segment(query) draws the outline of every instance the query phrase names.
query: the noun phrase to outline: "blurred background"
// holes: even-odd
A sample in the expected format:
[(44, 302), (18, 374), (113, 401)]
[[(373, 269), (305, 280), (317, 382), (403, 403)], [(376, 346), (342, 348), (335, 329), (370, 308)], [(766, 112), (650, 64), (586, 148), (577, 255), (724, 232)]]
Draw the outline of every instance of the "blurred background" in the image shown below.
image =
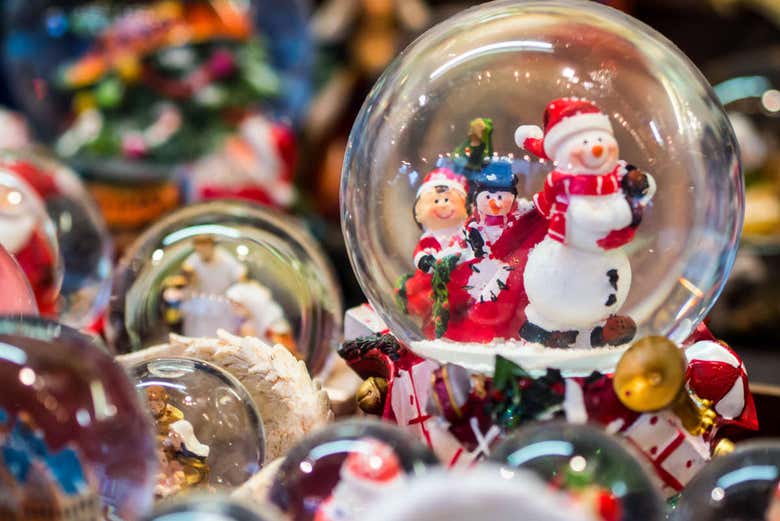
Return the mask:
[[(119, 2), (157, 6), (153, 21), (135, 19), (118, 28), (101, 19), (112, 2), (6, 0), (2, 38), (5, 42), (3, 80), (0, 84), (0, 104), (27, 115), (33, 136), (51, 146), (82, 176), (105, 216), (119, 253), (144, 227), (177, 206), (210, 197), (236, 195), (274, 206), (301, 217), (326, 249), (338, 271), (347, 308), (364, 300), (349, 266), (339, 226), (338, 190), (343, 155), (351, 125), (369, 90), (392, 58), (426, 28), (476, 3), (434, 0), (332, 0), (316, 1), (268, 0), (245, 3), (253, 9), (253, 34), (260, 34), (259, 41), (241, 39), (229, 57), (210, 53), (204, 66), (196, 61), (201, 57), (141, 47), (140, 54), (153, 52), (159, 69), (153, 80), (174, 95), (183, 76), (190, 80), (207, 69), (212, 80), (186, 97), (176, 95), (177, 103), (150, 104), (148, 91), (133, 94), (137, 121), (149, 106), (159, 107), (147, 129), (176, 125), (178, 114), (193, 115), (202, 134), (231, 136), (233, 132), (250, 144), (230, 140), (205, 154), (211, 143), (137, 140), (102, 135), (100, 143), (78, 141), (97, 109), (108, 132), (119, 98), (149, 79), (146, 68), (139, 81), (132, 62), (117, 67), (119, 83), (94, 70), (94, 59), (111, 55), (113, 45), (131, 45), (155, 23), (188, 2)], [(780, 384), (780, 361), (776, 350), (780, 335), (780, 193), (780, 0), (626, 0), (602, 2), (629, 13), (655, 28), (681, 48), (709, 79), (730, 115), (742, 150), (746, 182), (747, 211), (741, 251), (729, 284), (710, 318), (711, 329), (744, 356), (753, 382)], [(263, 144), (273, 143), (274, 174), (248, 189), (238, 183), (214, 187), (205, 182), (201, 173), (221, 164), (240, 182), (246, 161), (262, 163), (253, 139), (259, 135)], [(224, 98), (257, 102), (258, 114), (272, 122), (264, 127), (244, 111), (216, 124), (210, 119), (215, 105), (226, 114)], [(237, 21), (235, 26), (210, 27), (207, 14), (190, 22), (206, 28), (197, 48), (247, 30)], [(230, 67), (237, 67), (241, 74), (240, 82), (216, 81)], [(250, 56), (269, 67), (243, 68), (242, 56)], [(143, 208), (142, 217), (128, 220), (128, 208)], [(237, 2), (213, 0), (214, 10)], [(0, 134), (14, 134), (15, 127), (5, 125)], [(107, 41), (105, 26), (116, 33)], [(179, 71), (172, 81), (168, 69)]]

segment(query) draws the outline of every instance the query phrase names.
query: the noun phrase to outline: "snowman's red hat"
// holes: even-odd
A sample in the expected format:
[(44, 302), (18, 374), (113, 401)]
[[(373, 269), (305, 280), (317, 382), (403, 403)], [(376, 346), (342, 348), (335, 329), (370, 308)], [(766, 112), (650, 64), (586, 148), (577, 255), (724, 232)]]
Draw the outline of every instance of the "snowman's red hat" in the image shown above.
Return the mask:
[(529, 125), (520, 125), (515, 132), (515, 141), (518, 146), (541, 158), (548, 159), (554, 157), (557, 147), (567, 138), (579, 132), (594, 130), (601, 130), (614, 133), (609, 118), (592, 102), (582, 98), (569, 97), (553, 100), (547, 106), (544, 113), (544, 132), (540, 127)]
[(468, 191), (468, 183), (465, 177), (456, 173), (448, 168), (441, 167), (433, 170), (425, 177), (417, 192), (417, 198), (424, 192), (439, 186), (445, 186), (460, 193), (465, 196)]

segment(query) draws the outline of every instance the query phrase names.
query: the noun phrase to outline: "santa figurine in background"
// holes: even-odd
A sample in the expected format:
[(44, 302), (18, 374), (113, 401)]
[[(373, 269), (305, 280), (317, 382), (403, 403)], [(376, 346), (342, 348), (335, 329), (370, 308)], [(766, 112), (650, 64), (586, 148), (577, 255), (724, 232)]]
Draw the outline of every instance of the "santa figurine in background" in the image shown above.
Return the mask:
[(558, 348), (576, 346), (580, 348), (620, 345), (631, 341), (636, 332), (636, 325), (630, 317), (617, 315), (627, 297), (631, 282), (631, 269), (627, 255), (621, 248), (632, 240), (646, 206), (654, 195), (655, 185), (652, 177), (619, 160), (619, 150), (609, 118), (592, 102), (579, 98), (560, 98), (549, 103), (544, 114), (544, 130), (534, 126), (520, 126), (514, 135), (517, 145), (541, 158), (554, 160), (555, 169), (547, 176), (544, 188), (534, 196), (535, 207), (550, 221), (547, 235), (529, 254), (524, 274), (524, 281), (529, 303), (526, 309), (526, 321), (519, 334), (527, 341)]
[(34, 292), (40, 313), (44, 315), (55, 316), (57, 312), (57, 299), (62, 279), (61, 265), (55, 227), (46, 213), (44, 204), (33, 188), (16, 176), (0, 173), (0, 243), (14, 256), (26, 275)]
[(220, 198), (231, 198), (244, 199), (279, 208), (289, 208), (296, 196), (293, 184), (296, 151), (293, 131), (288, 126), (272, 121), (260, 114), (251, 114), (241, 122), (237, 133), (228, 137), (220, 149), (202, 158), (192, 166), (189, 180), (190, 186), (190, 199), (197, 200)]
[(339, 476), (340, 480), (329, 497), (320, 504), (314, 516), (314, 521), (361, 521), (366, 510), (381, 498), (386, 497), (399, 489), (405, 483), (405, 476), (398, 457), (390, 446), (375, 439), (364, 439), (359, 441), (359, 447), (348, 455), (341, 467)]

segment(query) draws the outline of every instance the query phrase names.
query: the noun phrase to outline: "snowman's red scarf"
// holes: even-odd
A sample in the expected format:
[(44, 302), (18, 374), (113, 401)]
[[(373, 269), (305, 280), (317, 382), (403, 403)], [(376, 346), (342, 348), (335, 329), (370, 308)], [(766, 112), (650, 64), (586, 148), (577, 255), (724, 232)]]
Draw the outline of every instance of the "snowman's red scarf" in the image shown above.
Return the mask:
[[(550, 221), (548, 231), (550, 238), (564, 244), (566, 231), (566, 213), (569, 203), (569, 195), (583, 195), (596, 196), (613, 194), (621, 190), (620, 173), (623, 164), (618, 164), (610, 173), (597, 175), (589, 174), (575, 174), (554, 170), (547, 176), (543, 190), (534, 195), (534, 202), (538, 210)], [(615, 230), (597, 243), (604, 249), (614, 248), (629, 242), (633, 237), (634, 229), (629, 227), (622, 230)]]

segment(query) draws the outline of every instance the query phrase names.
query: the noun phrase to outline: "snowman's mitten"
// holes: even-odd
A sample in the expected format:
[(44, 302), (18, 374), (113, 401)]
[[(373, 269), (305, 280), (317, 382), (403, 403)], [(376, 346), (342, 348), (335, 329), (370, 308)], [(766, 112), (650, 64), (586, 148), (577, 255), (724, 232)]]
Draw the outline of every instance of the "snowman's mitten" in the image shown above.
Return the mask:
[(417, 268), (425, 273), (429, 273), (434, 265), (436, 261), (435, 257), (429, 254), (421, 257), (418, 263)]
[(641, 199), (647, 194), (650, 187), (650, 183), (647, 175), (632, 165), (626, 167), (627, 173), (622, 177), (621, 182), (622, 188), (624, 192), (628, 197), (636, 199)]
[(480, 233), (478, 229), (474, 228), (470, 228), (468, 232), (468, 237), (467, 241), (470, 245), (474, 253), (474, 256), (478, 258), (484, 257), (486, 253), (484, 249), (484, 240)]

